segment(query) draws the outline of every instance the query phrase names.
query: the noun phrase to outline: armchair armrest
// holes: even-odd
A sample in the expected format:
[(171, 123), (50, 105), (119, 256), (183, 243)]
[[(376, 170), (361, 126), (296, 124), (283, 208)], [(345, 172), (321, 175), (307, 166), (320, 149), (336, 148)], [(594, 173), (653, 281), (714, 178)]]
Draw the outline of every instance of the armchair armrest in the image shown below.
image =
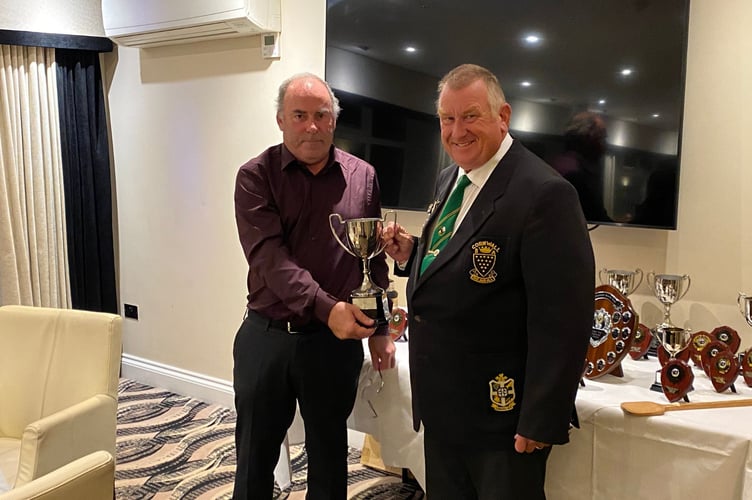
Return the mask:
[(38, 500), (68, 498), (100, 500), (111, 499), (114, 491), (114, 479), (115, 465), (113, 456), (106, 452), (101, 450), (80, 458), (22, 486), (15, 488), (4, 494), (0, 494), (0, 500), (23, 500), (34, 499)]
[(117, 403), (113, 397), (105, 394), (97, 394), (89, 399), (50, 415), (28, 425), (23, 431), (18, 473), (15, 485), (17, 487), (48, 473), (72, 461), (98, 450), (104, 450), (115, 456), (116, 419)]

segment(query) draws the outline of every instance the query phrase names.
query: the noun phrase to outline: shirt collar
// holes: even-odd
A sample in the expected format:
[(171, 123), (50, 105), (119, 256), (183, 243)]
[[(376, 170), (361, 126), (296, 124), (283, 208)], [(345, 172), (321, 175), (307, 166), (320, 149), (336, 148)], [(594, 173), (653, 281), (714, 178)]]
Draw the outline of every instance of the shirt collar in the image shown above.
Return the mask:
[[(282, 170), (285, 170), (292, 165), (296, 165), (300, 168), (307, 171), (309, 170), (303, 166), (289, 150), (283, 142), (281, 145), (281, 158)], [(327, 171), (335, 164), (342, 166), (342, 163), (339, 159), (336, 148), (332, 144), (329, 151), (329, 158), (325, 166), (319, 174)]]
[[(502, 141), (498, 150), (484, 165), (470, 171), (467, 175), (472, 184), (481, 189), (498, 164), (510, 148), (514, 140), (508, 132)], [(462, 175), (465, 171), (459, 166), (459, 174)]]

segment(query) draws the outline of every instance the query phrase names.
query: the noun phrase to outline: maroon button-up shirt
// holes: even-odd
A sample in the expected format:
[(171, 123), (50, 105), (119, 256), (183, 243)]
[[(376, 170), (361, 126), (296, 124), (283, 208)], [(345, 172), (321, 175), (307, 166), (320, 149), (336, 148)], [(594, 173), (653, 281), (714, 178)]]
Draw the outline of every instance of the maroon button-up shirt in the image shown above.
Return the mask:
[[(336, 212), (344, 219), (371, 217), (381, 217), (380, 192), (374, 169), (370, 164), (337, 148), (331, 147), (329, 163), (316, 176), (296, 160), (282, 143), (268, 149), (241, 167), (236, 178), (235, 201), (236, 220), (241, 244), (249, 265), (247, 281), (249, 308), (269, 318), (303, 324), (316, 320), (326, 324), (330, 311), (337, 301), (347, 301), (352, 290), (362, 283), (362, 261), (346, 252), (337, 242), (330, 230), (329, 215)], [(370, 260), (372, 282), (385, 289), (388, 285), (388, 269), (383, 253)], [(335, 221), (335, 229), (344, 242), (345, 228)]]

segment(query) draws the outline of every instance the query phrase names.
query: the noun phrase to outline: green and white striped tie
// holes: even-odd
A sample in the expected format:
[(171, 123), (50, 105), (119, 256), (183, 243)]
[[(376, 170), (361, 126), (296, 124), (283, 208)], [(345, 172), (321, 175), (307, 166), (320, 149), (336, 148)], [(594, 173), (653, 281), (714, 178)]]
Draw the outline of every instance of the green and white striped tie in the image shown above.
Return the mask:
[(438, 219), (437, 219), (427, 252), (422, 261), (421, 265), (420, 274), (422, 274), (438, 255), (450, 239), (453, 232), (454, 227), (463, 199), (465, 189), (471, 182), (467, 175), (462, 174), (448, 198)]

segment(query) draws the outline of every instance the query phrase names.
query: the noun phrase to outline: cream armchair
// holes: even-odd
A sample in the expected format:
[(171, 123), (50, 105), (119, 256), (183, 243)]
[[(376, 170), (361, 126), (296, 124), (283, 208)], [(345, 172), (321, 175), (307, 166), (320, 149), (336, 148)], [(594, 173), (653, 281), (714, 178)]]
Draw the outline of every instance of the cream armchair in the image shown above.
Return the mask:
[(97, 451), (76, 460), (32, 481), (0, 495), (0, 500), (111, 500), (113, 496), (113, 491), (115, 468), (114, 458), (110, 453), (103, 451)]
[(117, 392), (121, 354), (121, 318), (116, 315), (83, 311), (20, 306), (2, 306), (0, 310), (0, 489), (16, 488), (95, 451), (104, 450), (115, 456)]

